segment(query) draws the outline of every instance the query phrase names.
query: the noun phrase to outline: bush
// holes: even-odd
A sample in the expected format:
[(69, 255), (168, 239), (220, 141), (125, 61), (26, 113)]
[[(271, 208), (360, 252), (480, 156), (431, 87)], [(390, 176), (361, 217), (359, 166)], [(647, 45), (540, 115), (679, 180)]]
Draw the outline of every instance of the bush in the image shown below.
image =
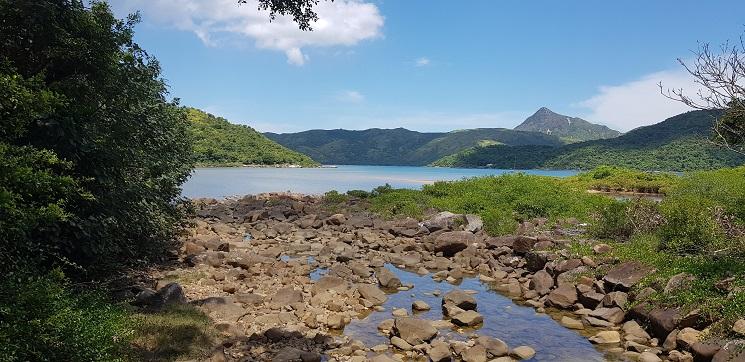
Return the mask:
[(371, 193), (363, 190), (350, 190), (345, 193), (349, 196), (350, 196), (358, 198), (363, 199), (369, 198), (371, 195)]
[(636, 234), (648, 233), (657, 229), (664, 222), (658, 208), (658, 204), (653, 201), (640, 198), (630, 200), (616, 201), (602, 206), (593, 212), (591, 217), (593, 221), (589, 229), (590, 233), (594, 236), (600, 238), (617, 239), (620, 241), (624, 241)]
[(15, 361), (110, 361), (117, 360), (130, 340), (131, 328), (129, 316), (122, 308), (108, 303), (98, 293), (73, 293), (67, 281), (61, 272), (54, 271), (44, 277), (3, 278), (0, 282), (0, 360)]
[(342, 194), (335, 190), (325, 192), (323, 200), (325, 204), (338, 204), (347, 202), (349, 198), (348, 197), (347, 195)]

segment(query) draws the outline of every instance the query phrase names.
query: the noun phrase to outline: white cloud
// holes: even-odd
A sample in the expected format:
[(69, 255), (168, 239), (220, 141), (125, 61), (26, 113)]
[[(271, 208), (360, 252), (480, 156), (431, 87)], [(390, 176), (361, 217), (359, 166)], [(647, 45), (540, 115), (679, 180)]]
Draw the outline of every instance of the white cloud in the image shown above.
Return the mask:
[(691, 76), (683, 69), (655, 72), (623, 84), (610, 86), (601, 86), (595, 96), (575, 104), (580, 107), (589, 109), (589, 113), (581, 117), (590, 121), (605, 124), (611, 127), (624, 132), (638, 127), (657, 123), (672, 116), (691, 110), (688, 106), (665, 97), (660, 93), (659, 82), (666, 89), (682, 89), (688, 94), (695, 95), (700, 87), (695, 84)]
[(425, 57), (422, 57), (415, 60), (415, 66), (420, 67), (427, 66), (431, 64), (431, 60), (429, 58)]
[(351, 90), (347, 90), (339, 94), (337, 97), (338, 100), (344, 102), (355, 103), (359, 103), (363, 101), (364, 101), (365, 97), (360, 92)]
[(289, 16), (279, 16), (271, 23), (267, 12), (258, 10), (257, 0), (248, 0), (247, 4), (238, 5), (237, 0), (121, 0), (113, 2), (118, 14), (140, 10), (146, 18), (181, 30), (194, 32), (206, 45), (215, 46), (236, 37), (252, 39), (258, 48), (277, 50), (285, 53), (290, 64), (303, 65), (309, 58), (303, 51), (304, 47), (314, 47), (353, 46), (362, 41), (381, 37), (384, 19), (376, 5), (359, 0), (322, 1), (314, 8), (320, 19), (312, 25), (314, 31), (301, 31)]

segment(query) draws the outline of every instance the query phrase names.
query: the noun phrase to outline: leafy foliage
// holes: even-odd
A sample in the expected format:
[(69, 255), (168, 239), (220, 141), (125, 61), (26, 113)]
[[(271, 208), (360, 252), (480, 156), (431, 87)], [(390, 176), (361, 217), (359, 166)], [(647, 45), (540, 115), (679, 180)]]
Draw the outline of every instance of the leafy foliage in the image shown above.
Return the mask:
[(314, 130), (296, 133), (282, 134), (266, 133), (267, 137), (291, 149), (303, 153), (324, 164), (402, 165), (426, 165), (440, 158), (457, 152), (463, 149), (485, 144), (526, 145), (546, 145), (557, 146), (563, 143), (556, 137), (534, 132), (525, 132), (499, 128), (486, 128), (454, 131), (446, 133), (424, 133), (399, 128), (395, 129), (371, 129), (360, 131), (338, 130)]
[(583, 142), (554, 148), (546, 147), (508, 147), (500, 145), (472, 148), (434, 163), (440, 166), (511, 168), (590, 169), (603, 165), (610, 165), (645, 170), (682, 171), (711, 169), (736, 166), (745, 163), (745, 157), (725, 149), (720, 148), (708, 141), (714, 121), (720, 113), (715, 111), (692, 111), (668, 119), (658, 124), (636, 129), (616, 138)]
[(664, 193), (674, 185), (681, 179), (676, 175), (672, 173), (660, 172), (647, 172), (631, 169), (613, 166), (601, 166), (592, 170), (580, 173), (574, 176), (567, 178), (567, 181), (585, 189), (592, 190), (616, 192)]
[[(186, 179), (193, 164), (183, 111), (174, 103), (166, 100), (166, 87), (161, 79), (159, 64), (131, 40), (136, 17), (120, 20), (115, 18), (105, 3), (93, 2), (87, 9), (81, 1), (20, 1), (0, 0), (0, 43), (4, 45), (0, 61), (0, 118), (0, 146), (3, 183), (0, 187), (0, 213), (4, 222), (3, 235), (11, 244), (1, 252), (10, 254), (22, 263), (41, 263), (29, 266), (44, 269), (56, 264), (73, 263), (83, 272), (137, 259), (158, 256), (175, 242), (175, 228), (181, 221), (180, 186)], [(12, 263), (3, 263), (3, 270), (13, 269)]]
[(187, 116), (189, 123), (189, 130), (194, 142), (194, 150), (196, 161), (199, 165), (214, 166), (247, 165), (271, 165), (292, 164), (306, 166), (313, 166), (318, 165), (313, 160), (302, 154), (290, 150), (268, 139), (263, 135), (250, 127), (243, 125), (232, 124), (223, 118), (217, 117), (194, 108), (186, 108)]
[(54, 271), (43, 277), (13, 278), (3, 278), (0, 282), (0, 361), (116, 361), (129, 341), (132, 325), (127, 313), (120, 307), (110, 304), (101, 296), (95, 293), (73, 293), (62, 273), (58, 271)]

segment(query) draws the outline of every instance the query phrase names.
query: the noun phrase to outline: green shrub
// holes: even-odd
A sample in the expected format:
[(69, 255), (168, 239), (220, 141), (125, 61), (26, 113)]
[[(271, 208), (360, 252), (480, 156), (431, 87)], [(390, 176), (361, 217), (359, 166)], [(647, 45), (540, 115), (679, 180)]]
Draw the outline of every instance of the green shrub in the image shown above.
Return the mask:
[(631, 192), (654, 193), (665, 193), (678, 182), (680, 178), (673, 173), (659, 172), (648, 172), (613, 166), (600, 166), (590, 171), (584, 172), (571, 177), (567, 178), (567, 182), (587, 189), (603, 191)]
[(723, 235), (714, 217), (713, 202), (702, 197), (690, 195), (686, 195), (667, 200), (661, 206), (661, 210), (667, 222), (660, 228), (660, 235), (662, 239), (661, 248), (668, 251), (684, 254), (694, 254), (714, 251), (723, 241)]
[(342, 194), (335, 190), (333, 190), (325, 193), (323, 199), (324, 203), (329, 204), (338, 204), (347, 202), (349, 198), (347, 195)]
[(371, 193), (363, 190), (348, 190), (346, 194), (353, 197), (364, 199), (371, 197)]
[(41, 277), (31, 277), (3, 278), (0, 282), (0, 360), (15, 361), (109, 361), (118, 360), (130, 340), (132, 327), (127, 313), (121, 308), (107, 302), (101, 295), (94, 293), (73, 293), (61, 272), (55, 271)]
[(663, 222), (657, 202), (640, 198), (629, 200), (620, 200), (602, 206), (592, 213), (592, 221), (589, 231), (592, 235), (599, 238), (614, 239), (621, 241), (627, 240), (635, 234), (648, 233), (658, 229)]

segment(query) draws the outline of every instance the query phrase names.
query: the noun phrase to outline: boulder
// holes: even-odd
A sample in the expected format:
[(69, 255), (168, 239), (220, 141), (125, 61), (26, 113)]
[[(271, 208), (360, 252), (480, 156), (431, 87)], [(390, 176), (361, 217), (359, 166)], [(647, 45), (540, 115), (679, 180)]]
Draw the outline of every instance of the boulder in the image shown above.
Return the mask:
[(477, 312), (473, 310), (466, 310), (465, 312), (459, 313), (452, 317), (452, 322), (459, 326), (465, 326), (472, 327), (483, 323), (483, 316)]
[(689, 348), (694, 344), (700, 341), (702, 332), (691, 328), (684, 328), (680, 330), (676, 337), (677, 344), (681, 349), (685, 349)]
[(437, 253), (442, 252), (443, 256), (448, 257), (452, 257), (457, 253), (467, 248), (472, 243), (475, 241), (475, 237), (473, 233), (466, 231), (451, 231), (449, 232), (445, 232), (437, 236), (435, 240), (434, 252)]
[(465, 215), (466, 223), (464, 226), (465, 230), (470, 232), (475, 233), (479, 231), (483, 228), (483, 222), (480, 216), (472, 214), (467, 214)]
[(620, 343), (621, 339), (619, 331), (602, 331), (589, 338), (592, 343), (599, 344), (615, 344)]
[(358, 284), (357, 288), (359, 292), (362, 297), (370, 302), (374, 305), (382, 305), (387, 299), (386, 294), (376, 286), (371, 284)]
[(552, 291), (548, 296), (546, 300), (547, 304), (553, 307), (566, 309), (571, 307), (577, 302), (578, 298), (575, 286), (569, 285), (564, 285)]
[(452, 357), (449, 345), (448, 343), (436, 341), (431, 344), (431, 348), (429, 351), (428, 355), (431, 361), (436, 362), (448, 362), (452, 361)]
[(520, 255), (524, 255), (528, 252), (532, 250), (534, 246), (537, 242), (537, 239), (533, 237), (523, 236), (517, 236), (513, 242), (512, 246), (513, 252)]
[(476, 301), (474, 297), (461, 290), (455, 289), (448, 293), (443, 296), (442, 301), (442, 305), (453, 305), (461, 309), (466, 310), (476, 310), (477, 306)]
[(419, 300), (412, 302), (412, 310), (415, 311), (427, 311), (431, 309), (429, 305), (426, 302)]
[(434, 328), (429, 321), (421, 319), (409, 317), (401, 317), (395, 319), (393, 327), (394, 334), (398, 336), (407, 342), (412, 345), (418, 345), (432, 340), (437, 334), (437, 329)]
[(520, 346), (513, 349), (510, 354), (512, 357), (518, 360), (526, 360), (530, 359), (534, 357), (536, 353), (534, 349), (528, 346)]
[(302, 302), (303, 300), (302, 292), (291, 287), (286, 287), (277, 291), (271, 298), (271, 304), (276, 307), (280, 307), (285, 306), (298, 302)]
[(658, 338), (666, 338), (672, 331), (678, 327), (680, 320), (680, 314), (679, 310), (671, 308), (669, 309), (665, 309), (657, 308), (650, 311), (648, 316), (652, 334)]
[(386, 268), (382, 267), (377, 269), (376, 274), (375, 272), (377, 278), (380, 285), (385, 288), (394, 289), (402, 286), (400, 279), (391, 271)]
[(180, 284), (173, 282), (165, 285), (156, 292), (146, 289), (138, 294), (134, 304), (136, 305), (158, 310), (170, 305), (186, 304), (187, 300)]
[(541, 296), (548, 294), (554, 285), (554, 279), (549, 273), (544, 270), (539, 270), (531, 277), (530, 288), (536, 291)]
[(608, 290), (609, 291), (618, 290), (623, 291), (627, 291), (642, 279), (654, 272), (654, 268), (636, 261), (629, 261), (618, 265), (609, 271), (603, 279)]
[(526, 261), (526, 269), (531, 272), (536, 272), (544, 268), (549, 258), (550, 253), (543, 251), (531, 251), (526, 253), (525, 257)]
[(405, 340), (404, 339), (397, 336), (392, 336), (390, 341), (392, 345), (399, 349), (406, 351), (409, 351), (413, 349), (413, 346)]
[(482, 346), (478, 344), (470, 348), (465, 349), (461, 354), (462, 362), (487, 362), (487, 354), (486, 349)]
[(348, 290), (348, 284), (344, 279), (334, 276), (323, 276), (316, 281), (313, 285), (311, 289), (311, 294), (315, 296), (316, 295), (324, 292), (331, 291), (335, 291), (338, 293)]
[(435, 215), (429, 219), (422, 222), (422, 225), (426, 228), (431, 232), (442, 230), (452, 230), (455, 226), (464, 222), (464, 219), (462, 215), (445, 211), (439, 213)]
[(617, 291), (608, 293), (603, 299), (602, 302), (603, 306), (608, 307), (612, 307), (625, 308), (628, 301), (628, 294), (624, 292)]
[(594, 291), (590, 291), (579, 295), (578, 299), (581, 304), (586, 308), (593, 309), (597, 307), (602, 301), (605, 297), (605, 295)]
[(738, 319), (733, 325), (732, 330), (733, 332), (742, 336), (745, 336), (745, 319)]
[(695, 279), (695, 277), (687, 273), (680, 273), (671, 277), (668, 281), (666, 285), (663, 290), (664, 293), (670, 293), (676, 290), (683, 288)]
[(486, 336), (481, 336), (477, 338), (476, 343), (485, 347), (487, 354), (488, 358), (495, 358), (505, 356), (508, 354), (509, 350), (508, 345), (503, 341), (497, 338)]
[(607, 321), (611, 323), (616, 324), (620, 323), (624, 320), (625, 314), (623, 310), (617, 307), (609, 308), (602, 307), (595, 310), (590, 313), (589, 316)]
[(570, 329), (581, 330), (585, 328), (583, 323), (579, 320), (567, 316), (563, 316), (561, 320), (560, 319), (560, 324), (565, 327)]

